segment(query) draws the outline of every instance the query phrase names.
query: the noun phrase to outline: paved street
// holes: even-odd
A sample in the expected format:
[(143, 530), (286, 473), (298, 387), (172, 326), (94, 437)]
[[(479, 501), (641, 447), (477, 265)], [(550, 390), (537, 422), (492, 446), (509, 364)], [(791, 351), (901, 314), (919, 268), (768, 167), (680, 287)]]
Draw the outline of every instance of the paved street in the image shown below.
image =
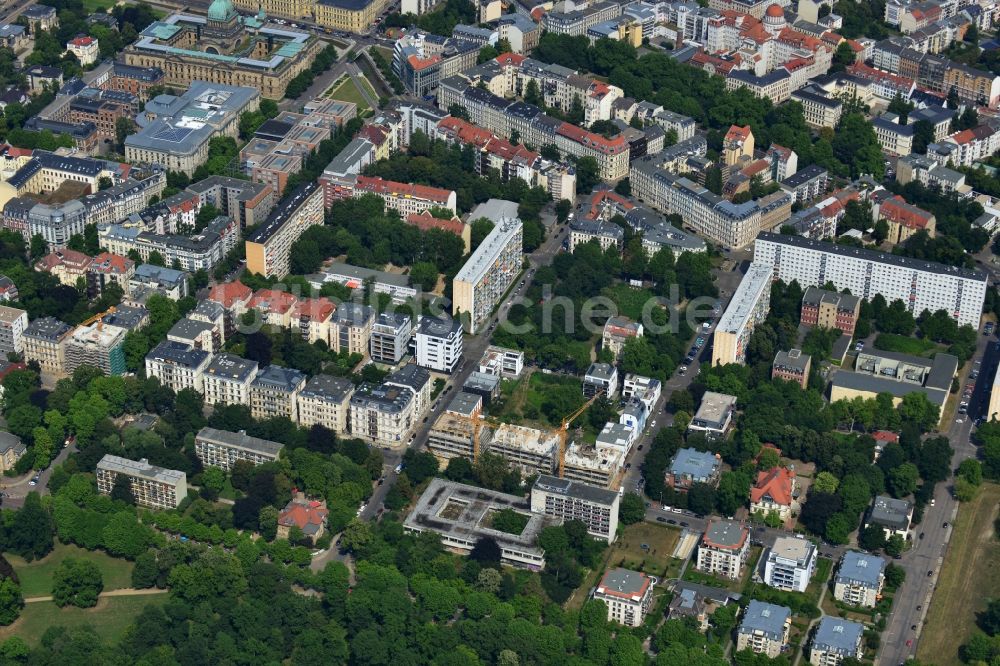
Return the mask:
[(22, 476), (7, 480), (0, 484), (0, 489), (4, 494), (2, 504), (3, 508), (14, 509), (20, 508), (23, 504), (25, 496), (30, 492), (36, 492), (42, 495), (47, 494), (47, 484), (55, 467), (62, 464), (70, 454), (76, 451), (76, 446), (74, 445), (62, 448), (50, 465), (39, 473), (39, 480), (35, 486), (28, 484), (35, 473), (30, 472)]
[[(951, 525), (957, 514), (958, 504), (951, 494), (951, 482), (939, 484), (935, 496), (935, 506), (926, 506), (922, 524), (915, 527), (916, 536), (912, 548), (903, 555), (900, 563), (906, 570), (906, 580), (897, 593), (888, 625), (882, 636), (882, 646), (877, 663), (892, 666), (915, 656), (921, 630), (951, 534)], [(970, 441), (974, 418), (985, 410), (994, 371), (1000, 358), (995, 338), (979, 335), (976, 358), (982, 358), (982, 367), (970, 405), (969, 418), (964, 418), (962, 424), (952, 420), (946, 432), (955, 451), (953, 469), (966, 459), (976, 457), (976, 448)]]

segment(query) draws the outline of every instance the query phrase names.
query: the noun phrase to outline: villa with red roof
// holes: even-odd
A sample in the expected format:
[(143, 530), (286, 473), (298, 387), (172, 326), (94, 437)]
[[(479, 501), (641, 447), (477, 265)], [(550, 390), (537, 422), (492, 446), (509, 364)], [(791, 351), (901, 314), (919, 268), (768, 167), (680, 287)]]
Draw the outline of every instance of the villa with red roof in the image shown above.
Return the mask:
[(75, 55), (81, 66), (85, 67), (96, 62), (100, 56), (99, 43), (97, 39), (89, 36), (80, 35), (66, 43), (67, 51)]
[(297, 303), (296, 297), (289, 293), (270, 289), (263, 289), (256, 291), (248, 304), (247, 309), (257, 310), (263, 318), (265, 323), (271, 325), (286, 328), (290, 325), (292, 312)]
[(87, 270), (87, 281), (88, 297), (93, 298), (99, 296), (108, 285), (113, 283), (118, 285), (122, 290), (122, 294), (129, 295), (129, 282), (135, 272), (136, 265), (134, 261), (126, 257), (106, 252), (102, 252), (92, 259)]
[(471, 250), (471, 225), (465, 223), (456, 216), (446, 219), (435, 217), (428, 209), (420, 213), (407, 215), (404, 221), (408, 224), (416, 227), (423, 231), (427, 231), (431, 229), (438, 229), (455, 235), (461, 238), (464, 244), (464, 251), (467, 255)]
[(288, 539), (292, 528), (298, 528), (304, 536), (309, 537), (314, 541), (322, 536), (325, 530), (327, 518), (329, 512), (325, 501), (311, 500), (306, 499), (303, 493), (299, 492), (279, 513), (277, 531), (277, 538)]
[(797, 508), (793, 495), (796, 487), (796, 475), (794, 471), (784, 467), (776, 467), (768, 471), (759, 471), (755, 485), (750, 490), (751, 513), (766, 516), (770, 514), (777, 514), (786, 525), (790, 523), (793, 513)]
[(42, 272), (48, 272), (55, 276), (63, 284), (75, 287), (77, 279), (81, 277), (86, 278), (87, 272), (92, 261), (91, 257), (83, 253), (71, 249), (67, 248), (58, 249), (40, 258), (35, 265), (35, 270)]
[(245, 312), (253, 294), (252, 290), (238, 280), (233, 282), (221, 283), (211, 287), (207, 299), (221, 305), (224, 310), (225, 333), (227, 338), (234, 332), (239, 319)]
[(896, 244), (902, 243), (919, 231), (926, 231), (930, 237), (935, 237), (936, 219), (933, 214), (909, 203), (899, 195), (893, 195), (886, 198), (879, 198), (880, 192), (873, 195), (873, 213), (876, 222), (881, 219), (888, 223), (889, 231), (886, 239), (889, 243)]
[(318, 298), (307, 298), (296, 301), (292, 308), (291, 323), (297, 324), (302, 337), (311, 343), (321, 340), (329, 345), (330, 339), (330, 324), (336, 305), (329, 298), (322, 297)]

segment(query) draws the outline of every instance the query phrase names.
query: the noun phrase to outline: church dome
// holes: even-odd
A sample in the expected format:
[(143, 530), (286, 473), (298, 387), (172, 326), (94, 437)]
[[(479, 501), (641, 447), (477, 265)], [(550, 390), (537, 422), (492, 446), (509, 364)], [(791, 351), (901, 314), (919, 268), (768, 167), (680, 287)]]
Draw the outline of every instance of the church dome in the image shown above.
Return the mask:
[(784, 18), (784, 11), (779, 4), (775, 3), (770, 5), (766, 10), (766, 16), (774, 18)]
[(237, 12), (231, 0), (213, 0), (208, 10), (207, 14), (208, 20), (221, 21), (226, 21)]

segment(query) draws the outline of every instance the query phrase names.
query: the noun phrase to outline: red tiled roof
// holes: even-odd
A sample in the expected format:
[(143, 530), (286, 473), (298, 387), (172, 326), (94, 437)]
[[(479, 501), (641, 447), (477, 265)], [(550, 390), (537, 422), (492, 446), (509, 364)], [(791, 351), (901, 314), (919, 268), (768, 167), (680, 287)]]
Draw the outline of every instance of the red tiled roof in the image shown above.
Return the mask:
[(418, 214), (411, 214), (406, 217), (406, 223), (424, 231), (431, 229), (439, 229), (454, 234), (458, 236), (462, 236), (465, 225), (459, 218), (455, 217), (449, 219), (435, 218), (428, 210)]
[(295, 304), (297, 300), (294, 296), (286, 292), (268, 289), (262, 289), (255, 292), (248, 305), (248, 308), (266, 310), (269, 312), (283, 314), (289, 311)]
[(586, 217), (589, 219), (597, 219), (601, 213), (601, 205), (608, 201), (612, 205), (625, 211), (631, 210), (635, 207), (632, 202), (611, 190), (600, 190), (591, 195), (591, 204)]
[(619, 154), (628, 148), (623, 135), (608, 139), (601, 135), (593, 133), (567, 122), (563, 122), (557, 129), (557, 133), (578, 143), (591, 148), (604, 154)]
[(216, 302), (220, 304), (227, 309), (231, 308), (236, 302), (243, 302), (248, 300), (252, 295), (252, 290), (240, 281), (234, 281), (234, 282), (218, 284), (211, 288), (207, 299)]
[(743, 127), (735, 125), (731, 125), (725, 137), (725, 141), (746, 141), (749, 137), (751, 133), (751, 129), (748, 125)]
[(899, 435), (893, 432), (884, 430), (877, 430), (872, 436), (877, 442), (894, 443), (899, 443)]
[(78, 36), (70, 41), (71, 44), (75, 46), (87, 46), (95, 41), (92, 37), (86, 36)]
[(307, 317), (312, 320), (319, 321), (323, 321), (327, 319), (332, 315), (336, 308), (335, 304), (326, 297), (310, 298), (297, 301), (294, 305), (293, 316), (297, 318)]
[(293, 501), (279, 513), (278, 524), (285, 526), (294, 526), (304, 530), (308, 525), (322, 525), (328, 514), (328, 509), (324, 507), (318, 502), (305, 502)]
[(408, 58), (408, 62), (415, 71), (420, 71), (440, 62), (442, 58), (439, 54), (436, 54), (427, 58), (421, 58), (416, 55), (410, 55)]
[(106, 252), (103, 252), (92, 259), (88, 270), (104, 273), (124, 274), (136, 265), (134, 261), (122, 256)]
[(496, 57), (496, 61), (501, 65), (505, 65), (520, 66), (526, 58), (525, 56), (513, 53), (505, 53)]
[(751, 503), (759, 502), (764, 496), (770, 496), (775, 503), (785, 506), (790, 506), (792, 499), (792, 489), (795, 472), (783, 467), (776, 467), (768, 471), (759, 472), (755, 486), (751, 488), (750, 495)]
[(358, 176), (355, 185), (355, 190), (370, 193), (374, 193), (383, 196), (404, 196), (431, 201), (439, 204), (446, 205), (454, 191), (422, 185), (403, 183), (385, 180), (380, 177)]
[(934, 216), (930, 213), (908, 203), (898, 194), (881, 203), (879, 207), (879, 216), (891, 222), (902, 225), (910, 229), (923, 229), (927, 227)]
[(55, 267), (61, 265), (75, 266), (81, 270), (87, 267), (91, 261), (91, 257), (81, 252), (76, 251), (69, 248), (64, 248), (52, 252), (41, 258), (36, 264), (37, 270), (50, 270)]

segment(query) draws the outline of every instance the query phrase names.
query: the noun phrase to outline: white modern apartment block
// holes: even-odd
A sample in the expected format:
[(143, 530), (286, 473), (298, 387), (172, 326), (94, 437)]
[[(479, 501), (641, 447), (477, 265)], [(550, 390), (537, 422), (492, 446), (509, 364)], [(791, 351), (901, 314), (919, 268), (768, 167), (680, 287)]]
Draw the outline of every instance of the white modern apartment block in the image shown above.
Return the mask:
[(874, 608), (880, 598), (884, 584), (884, 578), (885, 560), (878, 556), (856, 551), (848, 551), (844, 555), (837, 573), (834, 579), (834, 598), (847, 604), (870, 608)]
[(772, 281), (772, 269), (770, 265), (755, 263), (750, 267), (740, 284), (715, 330), (713, 339), (712, 364), (717, 365), (735, 363), (744, 364), (746, 360), (746, 350), (755, 327), (767, 317), (770, 303), (770, 289)]
[(613, 621), (626, 626), (635, 627), (641, 626), (647, 613), (652, 606), (653, 590), (657, 580), (643, 573), (621, 568), (616, 568), (607, 571), (594, 591), (593, 597), (606, 603), (608, 610), (608, 622)]
[(348, 432), (350, 402), (354, 392), (354, 386), (348, 379), (321, 374), (311, 378), (297, 396), (298, 408), (298, 422), (301, 427), (320, 425), (338, 434), (344, 434)]
[(490, 315), (521, 272), (523, 247), (523, 224), (519, 218), (504, 218), (499, 220), (491, 231), (456, 275), (453, 281), (453, 316), (457, 318), (468, 313), (470, 333), (475, 334)]
[(186, 389), (191, 389), (200, 393), (204, 392), (204, 373), (212, 358), (212, 354), (178, 342), (163, 341), (145, 356), (145, 368), (147, 377), (158, 379), (161, 384), (176, 392)]
[(187, 495), (186, 476), (184, 472), (150, 465), (146, 459), (135, 461), (106, 453), (96, 466), (96, 478), (98, 489), (101, 494), (110, 495), (118, 475), (123, 475), (129, 479), (132, 494), (137, 505), (155, 509), (166, 510), (176, 508)]
[(28, 316), (26, 310), (5, 306), (0, 306), (0, 353), (4, 354), (13, 353), (21, 353), (23, 349), (22, 337), (28, 326)]
[(815, 569), (818, 554), (815, 545), (803, 538), (795, 537), (779, 537), (767, 554), (764, 571), (764, 583), (772, 587), (786, 591), (804, 592), (808, 586)]
[(879, 293), (889, 302), (901, 300), (915, 317), (925, 310), (932, 312), (943, 309), (956, 319), (960, 326), (966, 324), (978, 328), (987, 286), (987, 275), (983, 272), (853, 247), (808, 239), (803, 237), (762, 233), (755, 244), (754, 263), (772, 267), (774, 277), (788, 283), (796, 279), (801, 287), (818, 286), (831, 282), (838, 291), (849, 289), (852, 295), (869, 300)]
[(765, 655), (772, 659), (778, 657), (788, 642), (791, 624), (791, 611), (786, 607), (759, 601), (751, 600), (746, 608), (737, 630), (737, 638), (736, 651), (750, 650), (756, 653)]
[(587, 524), (588, 534), (611, 543), (615, 539), (617, 530), (620, 497), (617, 492), (566, 479), (540, 474), (532, 488), (530, 498), (532, 511), (564, 520), (579, 520)]
[(479, 363), (478, 372), (489, 374), (506, 379), (518, 379), (523, 371), (524, 363), (524, 351), (500, 347), (491, 345), (485, 351)]
[(203, 392), (206, 405), (222, 404), (245, 405), (250, 403), (249, 394), (250, 386), (258, 371), (258, 365), (256, 361), (251, 361), (229, 353), (222, 353), (214, 356), (203, 374)]
[(257, 465), (277, 460), (283, 445), (277, 442), (249, 436), (244, 431), (234, 432), (205, 427), (198, 432), (195, 438), (195, 452), (202, 465), (220, 468), (228, 473), (238, 460), (245, 460)]
[(696, 569), (703, 572), (735, 580), (739, 579), (742, 574), (742, 566), (746, 562), (749, 551), (749, 529), (741, 523), (723, 520), (711, 520), (706, 527), (706, 531), (698, 547)]
[(415, 334), (416, 362), (421, 367), (440, 372), (451, 373), (457, 366), (461, 359), (463, 350), (463, 329), (461, 321), (454, 319), (425, 316), (419, 321)]
[(862, 643), (865, 626), (856, 622), (830, 616), (823, 616), (814, 635), (810, 651), (809, 663), (815, 666), (838, 666), (846, 658), (859, 660), (863, 657)]
[(370, 338), (370, 356), (373, 361), (393, 365), (399, 362), (407, 352), (412, 334), (412, 322), (410, 317), (404, 314), (384, 312), (378, 315), (372, 323)]

